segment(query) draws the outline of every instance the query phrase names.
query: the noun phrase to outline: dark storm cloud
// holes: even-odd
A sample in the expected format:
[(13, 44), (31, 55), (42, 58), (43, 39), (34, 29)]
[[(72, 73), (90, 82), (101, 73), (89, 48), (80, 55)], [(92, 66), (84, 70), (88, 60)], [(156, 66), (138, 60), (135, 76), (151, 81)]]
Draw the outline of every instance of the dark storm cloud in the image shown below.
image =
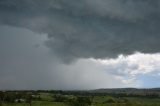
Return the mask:
[(29, 29), (35, 32), (48, 34), (48, 39), (45, 44), (53, 51), (56, 55), (64, 60), (72, 60), (78, 58), (87, 58), (91, 57), (96, 58), (100, 58), (113, 57), (119, 54), (130, 54), (136, 51), (147, 53), (153, 53), (160, 52), (160, 29), (159, 31), (160, 23), (160, 0), (44, 0), (0, 0), (0, 23)]
[(16, 90), (41, 89), (61, 89), (65, 90), (78, 89), (89, 89), (107, 87), (120, 87), (129, 86), (127, 85), (123, 85), (123, 81), (122, 81), (118, 79), (114, 78), (114, 75), (107, 74), (103, 69), (100, 64), (91, 60), (87, 59), (80, 59), (76, 62), (73, 64), (64, 64), (57, 60), (60, 60), (48, 53), (48, 48), (45, 48), (47, 47), (43, 45), (45, 38), (46, 40), (46, 35), (40, 35), (32, 32), (32, 31), (24, 29), (25, 28), (20, 28), (8, 26), (0, 26), (0, 33), (1, 31), (0, 38), (0, 90), (4, 90), (8, 89), (11, 90), (18, 89)]

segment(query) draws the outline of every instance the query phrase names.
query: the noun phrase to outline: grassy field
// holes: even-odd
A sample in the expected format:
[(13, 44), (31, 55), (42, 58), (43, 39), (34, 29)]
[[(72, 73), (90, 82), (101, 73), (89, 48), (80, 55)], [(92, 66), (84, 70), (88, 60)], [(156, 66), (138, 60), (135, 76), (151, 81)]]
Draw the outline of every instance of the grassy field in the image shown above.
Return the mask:
[[(152, 99), (147, 98), (135, 97), (128, 97), (116, 98), (105, 96), (97, 96), (93, 98), (95, 99), (94, 100), (92, 104), (94, 106), (160, 106), (160, 99), (154, 99), (156, 98)], [(116, 103), (107, 103), (107, 101), (110, 97), (111, 98), (116, 101), (112, 101)]]
[[(80, 99), (81, 101), (76, 101), (75, 100), (78, 100), (79, 95), (65, 95), (49, 93), (39, 93), (40, 98), (39, 100), (35, 99), (32, 100), (32, 106), (160, 106), (160, 98), (154, 98), (136, 97), (114, 97), (106, 95), (101, 96), (99, 95), (90, 96), (91, 104), (80, 104), (80, 102), (84, 102), (86, 100), (83, 100), (86, 95), (84, 96)], [(22, 102), (20, 103), (12, 103), (6, 102), (2, 104), (0, 104), (0, 106), (29, 106), (29, 103)], [(58, 97), (59, 102), (55, 101), (57, 100), (56, 97)], [(69, 102), (73, 102), (74, 104), (69, 104)], [(79, 103), (79, 104), (75, 104), (77, 103)], [(72, 101), (74, 100), (74, 102)]]
[[(147, 101), (143, 101), (145, 100), (139, 101), (141, 100), (136, 101), (138, 98), (135, 100), (134, 98), (134, 101), (131, 101), (127, 103), (102, 103), (97, 101), (97, 102), (92, 103), (92, 105), (90, 106), (160, 106), (160, 102), (159, 101), (157, 102), (153, 102), (156, 100), (151, 101), (153, 100)], [(65, 103), (61, 102), (50, 102), (46, 101), (48, 102), (44, 101), (33, 101), (32, 104), (32, 106), (70, 106)], [(29, 106), (29, 104), (25, 103), (8, 103), (6, 104), (1, 105), (3, 106)], [(128, 98), (131, 99), (133, 98)]]
[[(124, 103), (117, 103), (119, 102), (113, 103), (108, 103), (104, 102), (108, 99), (105, 99), (108, 97), (95, 97), (94, 102), (90, 105), (93, 106), (160, 106), (160, 99), (153, 99), (149, 100), (151, 99), (137, 98), (127, 98), (128, 100), (128, 102)], [(69, 105), (63, 102), (59, 102), (43, 101), (33, 101), (32, 104), (32, 106), (69, 106)], [(7, 103), (5, 104), (1, 105), (3, 106), (29, 106), (29, 104), (27, 103)]]
[[(32, 106), (67, 106), (63, 103), (57, 102), (53, 102), (39, 101), (33, 101)], [(1, 105), (3, 106), (29, 106), (29, 104), (25, 103), (8, 103), (6, 104)]]

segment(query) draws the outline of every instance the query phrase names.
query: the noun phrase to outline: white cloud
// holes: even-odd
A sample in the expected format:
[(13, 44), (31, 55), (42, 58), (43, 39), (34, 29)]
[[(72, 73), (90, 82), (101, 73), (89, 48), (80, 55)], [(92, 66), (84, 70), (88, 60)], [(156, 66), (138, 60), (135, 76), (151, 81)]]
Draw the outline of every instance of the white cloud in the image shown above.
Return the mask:
[(160, 72), (160, 53), (152, 54), (146, 54), (137, 52), (131, 55), (126, 56), (122, 55), (119, 55), (117, 58), (113, 59), (90, 59), (93, 61), (102, 66), (105, 71), (111, 74), (116, 76), (116, 78), (120, 80), (125, 84), (137, 83), (137, 87), (138, 86), (142, 86), (140, 85), (138, 85), (138, 83), (140, 84), (142, 82), (137, 78), (140, 76), (144, 76), (145, 78), (145, 75), (154, 76), (158, 76)]

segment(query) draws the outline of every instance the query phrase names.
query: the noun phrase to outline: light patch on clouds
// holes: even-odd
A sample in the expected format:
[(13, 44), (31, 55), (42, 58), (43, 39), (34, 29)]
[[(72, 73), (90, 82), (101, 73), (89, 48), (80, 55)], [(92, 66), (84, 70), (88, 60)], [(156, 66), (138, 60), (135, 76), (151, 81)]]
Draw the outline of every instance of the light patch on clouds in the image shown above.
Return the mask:
[[(104, 60), (98, 59), (97, 61), (105, 65), (106, 67), (111, 66), (112, 66), (113, 69), (117, 69), (117, 71), (118, 73), (129, 74), (132, 76), (134, 76), (140, 74), (148, 74), (155, 73), (155, 72), (159, 73), (158, 69), (160, 68), (160, 53), (152, 54), (136, 53), (131, 55), (126, 56), (122, 55), (119, 55), (117, 59), (108, 59)], [(108, 69), (107, 67), (106, 69)]]
[[(148, 14), (148, 13), (152, 12), (152, 11), (151, 7), (149, 7), (149, 1), (144, 1), (140, 0), (135, 2), (135, 0), (125, 0), (127, 1), (123, 0), (124, 1), (120, 0), (87, 0), (85, 1), (86, 3), (89, 7), (91, 11), (94, 11), (94, 13), (103, 17), (109, 16), (107, 17), (111, 18), (115, 18), (121, 20), (128, 20), (132, 22), (136, 22), (134, 21), (145, 19)], [(150, 11), (145, 11), (147, 9)], [(149, 9), (147, 8), (148, 6), (149, 8)]]
[[(131, 83), (135, 83), (135, 81), (137, 81), (141, 84), (143, 83), (143, 78), (144, 78), (145, 80), (145, 76), (155, 77), (159, 77), (160, 71), (160, 53), (152, 54), (146, 54), (137, 52), (131, 55), (126, 56), (122, 55), (119, 55), (118, 58), (112, 59), (90, 59), (93, 61), (97, 63), (97, 64), (101, 64), (102, 67), (109, 73), (113, 75), (116, 75), (118, 79), (122, 81), (125, 84)], [(144, 85), (142, 85), (137, 85), (141, 87)], [(144, 77), (142, 78), (140, 77)]]

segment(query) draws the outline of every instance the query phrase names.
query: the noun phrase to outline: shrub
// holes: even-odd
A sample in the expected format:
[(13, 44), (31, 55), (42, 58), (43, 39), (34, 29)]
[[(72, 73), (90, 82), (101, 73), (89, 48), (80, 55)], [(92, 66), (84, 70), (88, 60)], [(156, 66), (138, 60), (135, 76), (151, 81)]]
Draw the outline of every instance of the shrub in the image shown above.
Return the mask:
[(112, 97), (108, 97), (106, 101), (104, 102), (107, 103), (116, 103), (116, 100)]

